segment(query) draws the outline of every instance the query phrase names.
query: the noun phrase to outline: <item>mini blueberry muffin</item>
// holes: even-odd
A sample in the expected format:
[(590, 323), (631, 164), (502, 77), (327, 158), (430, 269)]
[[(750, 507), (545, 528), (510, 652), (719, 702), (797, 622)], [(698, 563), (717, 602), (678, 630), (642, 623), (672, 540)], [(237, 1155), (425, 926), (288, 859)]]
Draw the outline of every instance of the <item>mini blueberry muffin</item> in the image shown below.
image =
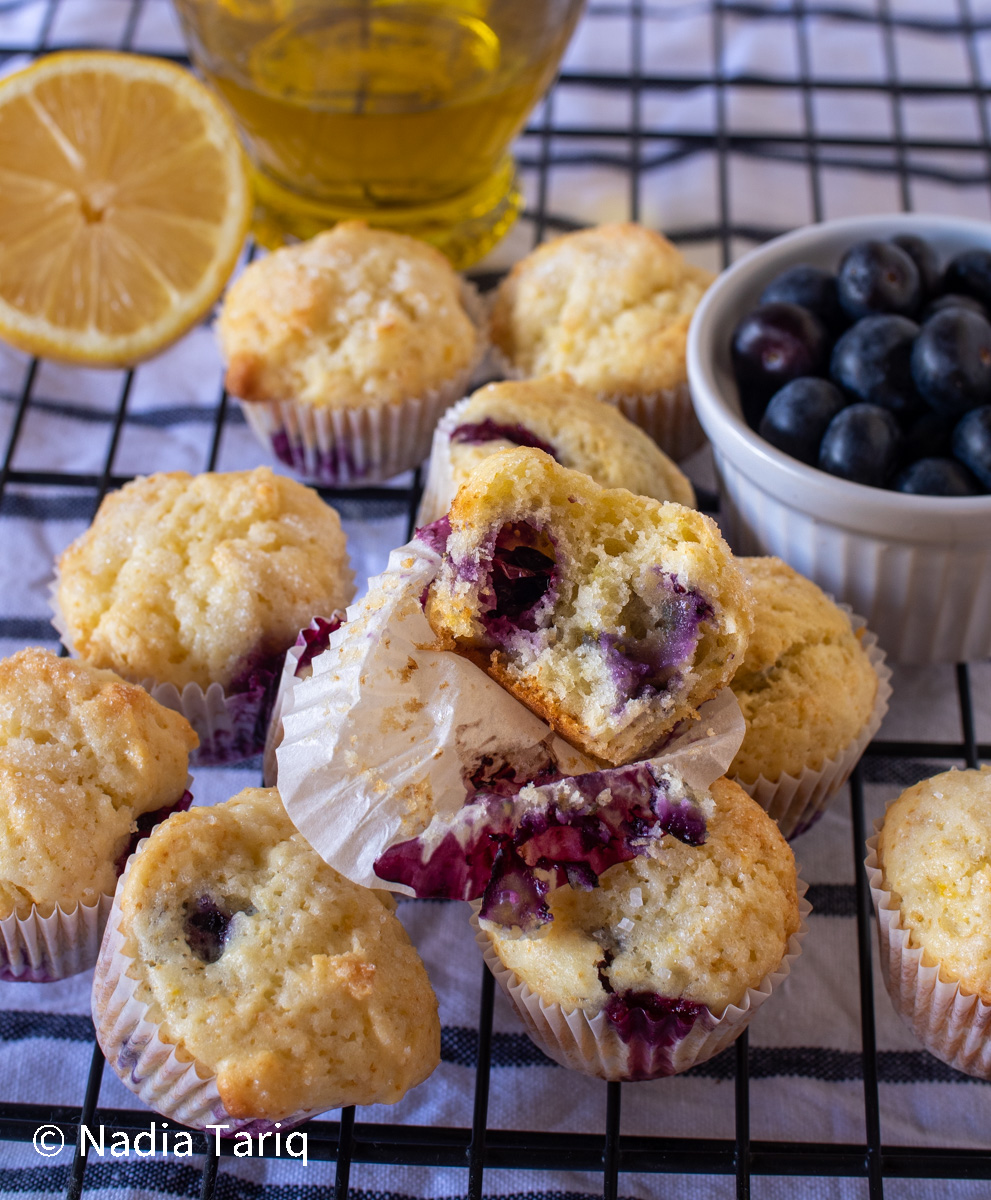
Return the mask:
[(882, 972), (894, 1008), (931, 1053), (957, 1069), (981, 1079), (991, 1079), (991, 791), (991, 767), (974, 770), (949, 770), (908, 788), (889, 806), (868, 845), (867, 865), (877, 922)]
[(226, 386), (241, 402), (247, 419), (265, 445), (306, 479), (330, 484), (384, 480), (423, 461), (429, 452), (432, 431), (443, 411), (462, 394), (485, 349), (475, 297), (439, 251), (417, 239), (350, 221), (303, 243), (285, 247), (249, 265), (228, 291), (216, 327), (227, 368)]
[(603, 872), (596, 888), (559, 887), (547, 896), (552, 918), (540, 937), (518, 937), (487, 924), (480, 937), (488, 961), (537, 1044), (560, 1063), (610, 1079), (646, 1079), (680, 1072), (720, 1051), (741, 1032), (772, 985), (767, 981), (799, 947), (791, 940), (801, 927), (799, 892), (793, 855), (774, 823), (734, 782), (724, 778), (713, 783), (704, 844), (687, 844), (668, 835), (652, 845), (647, 853)]
[(643, 428), (677, 461), (705, 442), (688, 394), (686, 360), (687, 329), (697, 304), (714, 275), (689, 263), (663, 235), (632, 223), (603, 225), (562, 236), (543, 244), (517, 264), (498, 288), (491, 314), (490, 335), (494, 347), (511, 372), (527, 378), (564, 371), (603, 400), (619, 405), (624, 414)]
[(93, 966), (117, 881), (136, 834), (188, 801), (188, 755), (198, 741), (186, 719), (153, 700), (143, 688), (127, 683), (112, 673), (32, 647), (0, 661), (0, 924), (0, 978), (39, 981), (61, 977)]
[(343, 1105), (395, 1102), (430, 1074), (440, 1059), (437, 1003), (422, 964), (385, 895), (350, 883), (323, 862), (292, 824), (275, 789), (247, 789), (224, 804), (183, 813), (141, 845), (121, 883), (94, 979), (93, 1010), (98, 1037), (108, 1061), (128, 1086), (157, 1111), (198, 1128), (224, 1121), (233, 1130), (296, 1123), (305, 1116)]
[(351, 601), (355, 590), (339, 516), (315, 492), (264, 467), (251, 471), (191, 476), (181, 471), (140, 478), (104, 498), (92, 525), (59, 558), (55, 599), (65, 643), (83, 660), (139, 682), (152, 681), (162, 701), (187, 712), (203, 743), (197, 763), (235, 761), (262, 749), (270, 706), (285, 651), (315, 615), (327, 615)]
[[(843, 785), (884, 715), (888, 693), (886, 668), (882, 694), (877, 667), (865, 645), (864, 629), (854, 632), (849, 616), (813, 583), (776, 557), (749, 557), (735, 560), (750, 582), (755, 604), (755, 626), (742, 661), (731, 682), (746, 722), (745, 738), (728, 772), (770, 810), (788, 836), (821, 814), (828, 799)], [(787, 810), (778, 811), (774, 789), (785, 777), (797, 780), (805, 774), (804, 784), (790, 795)], [(817, 802), (810, 808), (813, 791)]]
[(521, 448), (492, 455), (478, 467), (453, 501), (441, 570), (429, 591), (425, 614), (442, 644), (469, 657), (579, 749), (615, 766), (645, 756), (684, 718), (727, 683), (741, 661), (753, 621), (749, 588), (712, 520), (684, 506), (652, 500), (621, 489), (604, 489), (583, 474), (563, 468), (541, 450)]
[(615, 407), (599, 400), (564, 374), (523, 381), (508, 381), (485, 386), (446, 413), (435, 434), (427, 482), (417, 523), (424, 526), (447, 512), (458, 489), (484, 458), (500, 449), (528, 446), (544, 450), (563, 466), (584, 472), (604, 487), (624, 487), (641, 495), (695, 507), (694, 491), (688, 479), (643, 431), (623, 416)]

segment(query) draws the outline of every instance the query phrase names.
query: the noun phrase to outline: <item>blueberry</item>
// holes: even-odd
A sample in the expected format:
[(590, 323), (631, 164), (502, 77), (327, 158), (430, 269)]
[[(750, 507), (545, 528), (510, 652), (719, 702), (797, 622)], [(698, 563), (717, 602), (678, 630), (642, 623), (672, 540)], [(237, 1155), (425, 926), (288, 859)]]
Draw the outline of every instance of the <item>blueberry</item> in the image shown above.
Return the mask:
[(952, 438), (952, 454), (975, 475), (985, 489), (991, 490), (991, 405), (985, 405), (969, 412), (959, 421), (954, 430)]
[(941, 285), (941, 273), (939, 259), (934, 248), (924, 239), (912, 234), (900, 234), (891, 238), (891, 242), (906, 252), (914, 262), (919, 273), (922, 299), (935, 295)]
[(835, 383), (858, 400), (888, 408), (897, 416), (910, 416), (922, 411), (925, 406), (917, 392), (910, 373), (913, 342), (920, 329), (915, 323), (903, 316), (886, 314), (865, 317), (852, 326), (836, 343), (831, 357), (830, 374)]
[(810, 465), (817, 464), (820, 443), (826, 428), (835, 415), (849, 402), (836, 387), (827, 380), (811, 377), (803, 377), (792, 381), (774, 395), (770, 401), (759, 426), (760, 435), (777, 448), (797, 459)]
[(947, 457), (951, 455), (951, 444), (955, 421), (927, 407), (910, 421), (903, 423), (903, 435), (901, 445), (901, 461), (905, 466), (923, 457)]
[(894, 489), (903, 493), (942, 496), (966, 496), (978, 494), (981, 490), (975, 478), (967, 468), (953, 458), (939, 457), (926, 457), (917, 460), (901, 471), (895, 478), (892, 485)]
[(194, 955), (202, 961), (209, 964), (217, 962), (223, 954), (224, 946), (233, 914), (217, 905), (210, 896), (199, 896), (185, 918), (184, 929), (187, 944)]
[(876, 405), (858, 403), (842, 409), (833, 419), (823, 435), (818, 465), (823, 470), (851, 481), (871, 486), (884, 487), (897, 460), (900, 432), (898, 422), (888, 410)]
[(961, 308), (949, 308), (937, 313), (923, 325), (913, 347), (911, 363), (912, 373), (918, 391), (933, 409), (944, 414), (958, 416), (991, 400), (991, 323), (976, 314)]
[(978, 300), (973, 297), (957, 293), (947, 293), (932, 300), (923, 311), (920, 319), (923, 323), (938, 312), (948, 308), (967, 308), (988, 320), (988, 311)]
[(871, 240), (853, 245), (842, 258), (837, 275), (838, 294), (842, 308), (855, 320), (875, 313), (895, 313), (911, 316), (917, 311), (921, 297), (921, 287), (919, 273), (914, 261), (904, 250), (890, 242)]
[(760, 306), (744, 317), (734, 332), (731, 347), (734, 371), (742, 392), (756, 402), (767, 399), (786, 383), (798, 377), (823, 373), (827, 357), (828, 339), (823, 325), (811, 312), (797, 305), (779, 302)]
[(835, 276), (826, 270), (806, 264), (798, 264), (777, 276), (763, 291), (759, 301), (761, 305), (780, 302), (798, 305), (812, 312), (827, 329), (836, 333), (848, 323), (839, 301)]
[(975, 248), (963, 252), (957, 256), (948, 264), (943, 281), (943, 290), (947, 292), (957, 292), (971, 296), (978, 300), (987, 308), (991, 309), (991, 251), (985, 249)]

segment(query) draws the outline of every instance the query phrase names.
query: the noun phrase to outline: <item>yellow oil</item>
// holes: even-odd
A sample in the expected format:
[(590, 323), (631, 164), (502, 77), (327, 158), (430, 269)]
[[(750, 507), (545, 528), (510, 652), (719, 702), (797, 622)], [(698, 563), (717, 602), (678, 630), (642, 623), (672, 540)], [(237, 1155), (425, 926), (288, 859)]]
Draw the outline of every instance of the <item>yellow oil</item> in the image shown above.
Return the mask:
[(508, 147), (555, 71), (580, 7), (578, 0), (530, 0), (398, 3), (308, 3), (255, 0), (178, 0), (195, 60), (235, 113), (255, 167), (263, 239), (273, 243), (288, 234), (306, 236), (341, 219), (355, 216), (433, 240), (461, 266), (483, 255), (515, 218), (521, 203)]

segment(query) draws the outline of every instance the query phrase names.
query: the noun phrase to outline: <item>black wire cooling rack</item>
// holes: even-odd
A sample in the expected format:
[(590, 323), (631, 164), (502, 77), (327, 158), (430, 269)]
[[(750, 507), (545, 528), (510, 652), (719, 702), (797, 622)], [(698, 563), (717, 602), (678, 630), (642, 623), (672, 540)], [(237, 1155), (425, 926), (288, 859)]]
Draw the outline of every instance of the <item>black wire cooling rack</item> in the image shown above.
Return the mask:
[[(991, 215), (991, 133), (982, 68), (984, 49), (991, 51), (991, 10), (981, 15), (969, 0), (899, 6), (892, 0), (836, 2), (674, 3), (621, 0), (589, 6), (584, 26), (620, 18), (628, 24), (627, 70), (565, 71), (518, 144), (518, 157), (531, 195), (522, 223), (533, 245), (549, 233), (583, 224), (552, 196), (557, 177), (571, 168), (596, 164), (612, 174), (625, 197), (626, 217), (644, 220), (644, 181), (665, 181), (687, 157), (706, 156), (713, 161), (714, 219), (664, 230), (675, 241), (688, 247), (715, 247), (724, 266), (742, 249), (805, 222), (832, 215), (828, 203), (843, 172), (868, 173), (883, 180), (893, 198), (887, 207), (908, 210), (928, 203), (972, 215)], [(874, 757), (974, 765), (991, 757), (991, 746), (976, 742), (969, 668), (955, 668), (962, 738), (938, 742), (873, 742), (850, 784), (862, 1048), (864, 1138), (856, 1143), (759, 1141), (750, 1139), (750, 1052), (745, 1034), (728, 1054), (734, 1070), (735, 1133), (731, 1139), (694, 1139), (620, 1135), (622, 1085), (608, 1083), (605, 1126), (596, 1136), (487, 1129), (494, 981), (484, 972), (475, 1053), (474, 1103), (470, 1125), (444, 1128), (365, 1124), (345, 1109), (340, 1120), (309, 1123), (309, 1158), (337, 1164), (326, 1194), (347, 1197), (352, 1162), (433, 1167), (467, 1168), (466, 1195), (481, 1198), (484, 1172), (494, 1168), (580, 1172), (608, 1198), (618, 1197), (624, 1172), (735, 1176), (736, 1196), (749, 1197), (752, 1176), (857, 1177), (874, 1200), (889, 1179), (991, 1180), (991, 1151), (882, 1145), (871, 958), (871, 902), (862, 863), (865, 834), (863, 779)], [(0, 467), (0, 506), (13, 502), (19, 489), (40, 485), (67, 489), (96, 508), (104, 494), (130, 478), (114, 470), (119, 440), (126, 423), (134, 372), (124, 373), (102, 469), (87, 473), (15, 469), (15, 454), (28, 412), (36, 403), (37, 360), (30, 363), (19, 394), (4, 396), (14, 412)], [(40, 1123), (55, 1124), (73, 1145), (80, 1125), (100, 1125), (134, 1134), (147, 1129), (146, 1112), (96, 1107), (105, 1063), (95, 1044), (85, 1093), (56, 1106), (5, 1103), (0, 1080), (0, 1140), (28, 1142)], [(23, 12), (22, 32), (0, 48), (0, 66), (60, 49), (93, 46), (92, 40), (72, 45), (70, 10), (80, 0), (1, 0), (0, 16)], [(807, 188), (807, 211), (767, 222), (739, 211), (733, 176), (745, 165), (801, 171)], [(373, 517), (406, 512), (411, 530), (420, 488), (418, 472), (408, 486), (324, 491), (324, 496), (349, 515)], [(701, 16), (707, 21), (712, 68), (680, 73), (650, 47), (663, 44), (666, 23)], [(794, 69), (785, 73), (736, 70), (726, 62), (727, 47), (744, 26), (758, 37), (790, 39)], [(881, 46), (882, 72), (821, 73), (814, 64), (820, 32), (849, 39), (851, 47), (871, 37)], [(160, 0), (102, 0), (113, 33), (99, 44), (142, 52), (142, 26)], [(655, 125), (647, 112), (653, 99), (692, 93), (711, 95), (713, 115), (707, 125)], [(736, 127), (733, 99), (744, 92), (794, 107), (799, 119), (789, 128)], [(581, 89), (605, 112), (615, 112), (617, 97), (625, 101), (623, 120), (566, 126), (555, 118), (564, 89)], [(853, 119), (844, 129), (820, 128), (818, 100), (825, 93), (847, 97), (863, 114), (884, 110), (888, 126), (873, 134), (870, 119)], [(906, 41), (956, 51), (958, 66), (928, 79), (901, 69)], [(235, 416), (223, 391), (217, 397), (203, 469), (214, 469), (224, 431)], [(203, 1157), (201, 1196), (214, 1196), (223, 1167), (211, 1140), (197, 1133), (193, 1146)], [(917, 117), (926, 105), (970, 105), (970, 121), (948, 120), (935, 132)], [(59, 1179), (67, 1198), (80, 1197), (87, 1185), (87, 1158), (77, 1150), (71, 1169)], [(35, 637), (33, 624), (6, 621), (4, 637)], [(717, 496), (703, 497), (704, 507), (718, 508)], [(477, 277), (483, 287), (494, 282), (494, 273)]]

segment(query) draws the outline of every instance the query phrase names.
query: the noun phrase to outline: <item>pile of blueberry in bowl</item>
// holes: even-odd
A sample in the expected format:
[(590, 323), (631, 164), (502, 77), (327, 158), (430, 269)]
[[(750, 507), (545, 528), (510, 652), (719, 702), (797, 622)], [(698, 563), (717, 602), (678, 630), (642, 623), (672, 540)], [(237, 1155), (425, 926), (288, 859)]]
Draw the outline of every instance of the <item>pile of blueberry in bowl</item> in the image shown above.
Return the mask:
[(854, 482), (918, 495), (965, 496), (991, 493), (991, 249), (976, 245), (943, 262), (932, 242), (914, 232), (857, 241), (843, 253), (834, 271), (802, 261), (784, 269), (761, 292), (757, 305), (742, 317), (732, 334), (731, 357), (745, 418), (767, 442), (802, 462)]
[(988, 310), (973, 264), (991, 262), (991, 223), (960, 218), (897, 213), (829, 221), (801, 228), (758, 246), (723, 271), (704, 296), (691, 322), (687, 351), (688, 378), (696, 413), (709, 440), (720, 485), (719, 523), (735, 553), (777, 555), (865, 619), (891, 661), (919, 664), (949, 663), (991, 657), (991, 481), (985, 475), (991, 431), (991, 347)]

